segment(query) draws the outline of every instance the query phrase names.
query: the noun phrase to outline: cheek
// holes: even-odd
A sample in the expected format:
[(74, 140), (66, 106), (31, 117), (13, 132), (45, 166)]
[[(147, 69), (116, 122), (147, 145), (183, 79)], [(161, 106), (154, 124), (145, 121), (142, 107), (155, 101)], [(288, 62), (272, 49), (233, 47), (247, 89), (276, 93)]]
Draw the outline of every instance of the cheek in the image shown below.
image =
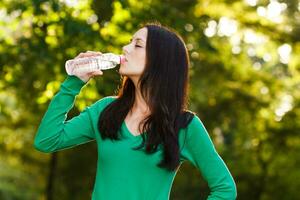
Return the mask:
[(137, 68), (143, 67), (145, 63), (146, 57), (145, 53), (141, 51), (137, 51), (133, 54), (132, 55), (133, 57), (131, 59), (129, 63), (130, 64), (135, 67), (139, 67)]
[(139, 56), (139, 63), (144, 65), (146, 61), (146, 55), (143, 51)]
[(144, 71), (146, 60), (146, 58), (145, 53), (141, 52), (139, 52), (135, 54), (135, 58), (132, 61), (134, 62), (129, 63), (128, 68), (133, 74), (140, 74)]

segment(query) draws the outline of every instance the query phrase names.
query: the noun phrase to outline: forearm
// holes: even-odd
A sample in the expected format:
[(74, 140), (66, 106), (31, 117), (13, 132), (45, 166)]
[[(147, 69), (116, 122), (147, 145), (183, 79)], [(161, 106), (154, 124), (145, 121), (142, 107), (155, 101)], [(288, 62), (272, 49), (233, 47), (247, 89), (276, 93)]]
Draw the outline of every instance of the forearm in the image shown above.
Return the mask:
[(51, 101), (45, 114), (42, 119), (37, 131), (34, 141), (34, 147), (39, 150), (43, 152), (50, 152), (58, 148), (62, 139), (63, 135), (62, 135), (64, 127), (64, 123), (67, 117), (68, 111), (73, 107), (75, 98), (77, 94), (78, 94), (85, 83), (80, 80), (76, 77), (72, 76), (68, 76), (64, 82), (61, 85), (59, 92), (55, 95)]

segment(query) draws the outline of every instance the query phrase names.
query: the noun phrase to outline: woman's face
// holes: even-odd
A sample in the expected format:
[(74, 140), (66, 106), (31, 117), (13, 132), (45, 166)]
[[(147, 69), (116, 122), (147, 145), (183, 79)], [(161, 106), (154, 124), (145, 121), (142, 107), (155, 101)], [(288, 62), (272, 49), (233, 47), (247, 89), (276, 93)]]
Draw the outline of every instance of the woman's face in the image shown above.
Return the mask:
[(126, 59), (126, 61), (122, 64), (121, 65), (119, 69), (119, 74), (124, 75), (131, 78), (139, 78), (142, 73), (144, 69), (146, 61), (146, 49), (147, 31), (148, 33), (147, 28), (141, 28), (134, 34), (132, 38), (130, 43), (122, 48), (123, 49), (123, 53)]

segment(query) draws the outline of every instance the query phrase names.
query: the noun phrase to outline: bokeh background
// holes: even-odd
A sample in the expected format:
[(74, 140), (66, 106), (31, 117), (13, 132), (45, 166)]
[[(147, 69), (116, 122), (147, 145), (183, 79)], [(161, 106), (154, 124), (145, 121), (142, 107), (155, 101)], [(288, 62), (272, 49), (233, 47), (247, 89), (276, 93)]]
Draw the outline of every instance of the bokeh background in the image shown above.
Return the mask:
[[(190, 73), (190, 100), (189, 109), (197, 113), (206, 127), (218, 151), (230, 170), (236, 182), (238, 191), (238, 200), (290, 200), (299, 199), (300, 177), (300, 32), (300, 0), (114, 0), (31, 0), (0, 0), (0, 7), (0, 200), (75, 200), (90, 199), (95, 176), (97, 152), (95, 141), (74, 148), (50, 154), (41, 153), (33, 148), (33, 140), (40, 121), (50, 101), (67, 75), (64, 67), (65, 61), (87, 50), (106, 52), (121, 53), (121, 47), (129, 42), (130, 38), (141, 24), (150, 20), (156, 20), (176, 30), (185, 40), (191, 60)], [(78, 96), (74, 106), (67, 115), (69, 119), (79, 114), (86, 106), (90, 105), (102, 97), (115, 94), (121, 78), (115, 69), (104, 71), (104, 75), (90, 80)], [(206, 199), (209, 190), (199, 171), (189, 163), (184, 163), (178, 172), (173, 184), (170, 199), (177, 200), (191, 200)]]

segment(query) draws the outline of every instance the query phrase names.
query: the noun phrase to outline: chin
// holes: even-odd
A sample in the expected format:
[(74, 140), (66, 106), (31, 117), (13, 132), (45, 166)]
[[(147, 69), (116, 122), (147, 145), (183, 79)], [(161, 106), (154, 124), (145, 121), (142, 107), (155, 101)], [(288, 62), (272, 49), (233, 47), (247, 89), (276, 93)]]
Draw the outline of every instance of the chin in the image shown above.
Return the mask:
[(117, 70), (120, 75), (126, 75), (124, 72), (124, 70), (122, 66)]
[(121, 65), (118, 71), (119, 74), (124, 76), (131, 77), (140, 76), (141, 72), (136, 71), (132, 70), (135, 68), (132, 66)]
[(128, 76), (126, 77), (130, 76), (130, 73), (125, 72), (119, 69), (118, 73), (123, 76)]

